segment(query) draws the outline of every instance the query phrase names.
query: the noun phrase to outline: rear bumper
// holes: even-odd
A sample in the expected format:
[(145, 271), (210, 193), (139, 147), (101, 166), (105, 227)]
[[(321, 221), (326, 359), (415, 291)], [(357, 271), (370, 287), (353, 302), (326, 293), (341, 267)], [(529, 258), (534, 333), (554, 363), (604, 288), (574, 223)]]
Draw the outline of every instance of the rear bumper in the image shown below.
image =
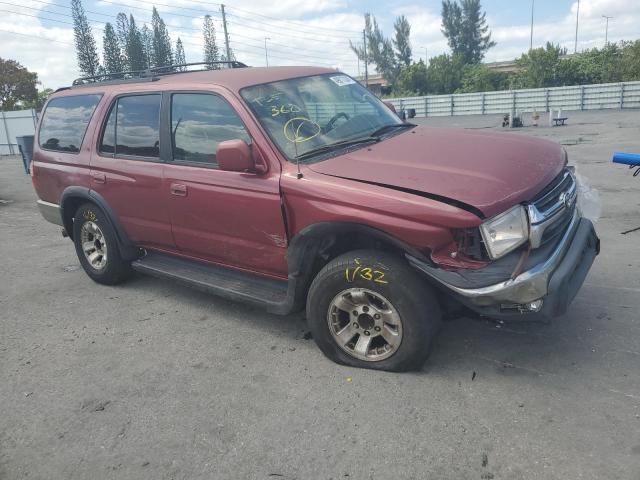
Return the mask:
[(562, 238), (546, 258), (522, 273), (514, 279), (508, 278), (502, 281), (484, 286), (478, 286), (476, 281), (469, 277), (456, 276), (453, 282), (451, 274), (412, 257), (408, 257), (409, 262), (417, 269), (436, 282), (461, 302), (477, 312), (492, 317), (509, 317), (523, 313), (534, 313), (552, 317), (563, 315), (580, 288), (595, 258), (599, 252), (599, 241), (591, 220), (579, 217), (577, 212)]
[(37, 204), (41, 214), (48, 221), (55, 224), (60, 226), (64, 226), (59, 205), (41, 200), (37, 200)]

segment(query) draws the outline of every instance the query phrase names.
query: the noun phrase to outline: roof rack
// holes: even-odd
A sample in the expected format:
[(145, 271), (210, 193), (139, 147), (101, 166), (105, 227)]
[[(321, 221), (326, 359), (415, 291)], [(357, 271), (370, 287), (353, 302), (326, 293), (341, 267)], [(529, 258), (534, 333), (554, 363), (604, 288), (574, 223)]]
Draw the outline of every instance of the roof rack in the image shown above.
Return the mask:
[[(158, 80), (158, 77), (168, 75), (218, 69), (225, 64), (227, 66), (223, 68), (244, 68), (248, 67), (244, 63), (236, 61), (216, 61), (212, 62), (201, 62), (178, 64), (167, 66), (153, 67), (143, 70), (129, 71), (99, 74), (99, 75), (83, 77), (75, 79), (72, 84), (74, 87), (98, 83), (102, 84), (106, 83), (111, 84)], [(194, 66), (204, 66), (204, 68), (194, 69), (188, 69)]]

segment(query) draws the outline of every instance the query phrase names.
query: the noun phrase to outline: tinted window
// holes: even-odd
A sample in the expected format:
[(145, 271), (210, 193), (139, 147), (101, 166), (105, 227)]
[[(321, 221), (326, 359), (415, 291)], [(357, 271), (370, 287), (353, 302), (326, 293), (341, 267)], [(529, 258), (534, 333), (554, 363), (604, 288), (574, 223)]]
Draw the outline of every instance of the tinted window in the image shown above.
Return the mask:
[(171, 121), (173, 136), (173, 155), (175, 160), (205, 163), (216, 167), (216, 150), (219, 143), (227, 140), (240, 139), (249, 142), (250, 138), (242, 122), (233, 108), (222, 98), (216, 95), (206, 94), (174, 94), (172, 98)]
[(159, 157), (159, 130), (160, 94), (122, 97), (117, 102), (117, 120), (115, 137), (117, 143), (115, 155), (130, 155), (148, 157)]
[(86, 130), (92, 115), (101, 97), (100, 95), (84, 95), (78, 96), (55, 98), (50, 101), (45, 111), (39, 131), (39, 143), (42, 148), (52, 150), (70, 152), (79, 152)]
[(100, 147), (100, 152), (112, 154), (116, 153), (115, 152), (115, 132), (116, 122), (117, 106), (115, 103), (110, 112), (108, 120), (106, 125), (104, 131)]

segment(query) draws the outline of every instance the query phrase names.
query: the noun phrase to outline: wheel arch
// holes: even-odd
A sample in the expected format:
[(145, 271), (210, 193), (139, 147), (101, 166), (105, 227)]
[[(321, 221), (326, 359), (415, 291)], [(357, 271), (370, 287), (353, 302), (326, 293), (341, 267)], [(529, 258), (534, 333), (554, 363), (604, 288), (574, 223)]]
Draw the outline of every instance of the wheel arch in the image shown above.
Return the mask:
[(138, 257), (138, 249), (133, 245), (114, 212), (105, 199), (98, 193), (85, 187), (72, 186), (65, 189), (61, 197), (60, 205), (61, 215), (64, 227), (71, 240), (73, 240), (73, 218), (78, 208), (85, 203), (93, 203), (103, 211), (115, 233), (118, 243), (118, 247), (123, 258), (130, 260), (134, 259)]
[(364, 249), (374, 249), (393, 252), (403, 256), (407, 253), (428, 262), (431, 262), (423, 253), (394, 236), (380, 229), (364, 224), (348, 222), (321, 222), (306, 227), (296, 234), (290, 242), (287, 254), (289, 277), (290, 281), (294, 280), (296, 288), (296, 306), (300, 309), (306, 302), (306, 298), (310, 285), (317, 274), (325, 265), (338, 256), (351, 250)]

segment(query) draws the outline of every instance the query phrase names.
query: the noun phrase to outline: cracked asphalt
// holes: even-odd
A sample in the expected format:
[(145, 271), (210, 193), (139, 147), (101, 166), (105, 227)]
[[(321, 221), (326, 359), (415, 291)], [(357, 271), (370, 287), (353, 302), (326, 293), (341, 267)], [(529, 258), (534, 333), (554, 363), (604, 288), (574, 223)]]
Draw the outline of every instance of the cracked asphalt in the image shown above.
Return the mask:
[[(394, 374), (341, 367), (326, 360), (308, 337), (303, 316), (279, 317), (153, 278), (138, 276), (125, 285), (110, 288), (93, 283), (81, 270), (71, 243), (41, 218), (35, 206), (35, 193), (16, 156), (0, 158), (0, 479), (539, 479), (640, 479), (640, 232), (620, 233), (640, 226), (640, 179), (610, 161), (613, 150), (640, 152), (640, 115), (637, 111), (569, 113), (568, 127), (525, 127), (517, 132), (551, 138), (566, 145), (571, 160), (600, 192), (603, 212), (597, 226), (603, 250), (567, 315), (548, 324), (532, 323), (499, 324), (465, 317), (446, 323), (422, 372)], [(419, 119), (430, 125), (500, 129), (498, 116)]]

